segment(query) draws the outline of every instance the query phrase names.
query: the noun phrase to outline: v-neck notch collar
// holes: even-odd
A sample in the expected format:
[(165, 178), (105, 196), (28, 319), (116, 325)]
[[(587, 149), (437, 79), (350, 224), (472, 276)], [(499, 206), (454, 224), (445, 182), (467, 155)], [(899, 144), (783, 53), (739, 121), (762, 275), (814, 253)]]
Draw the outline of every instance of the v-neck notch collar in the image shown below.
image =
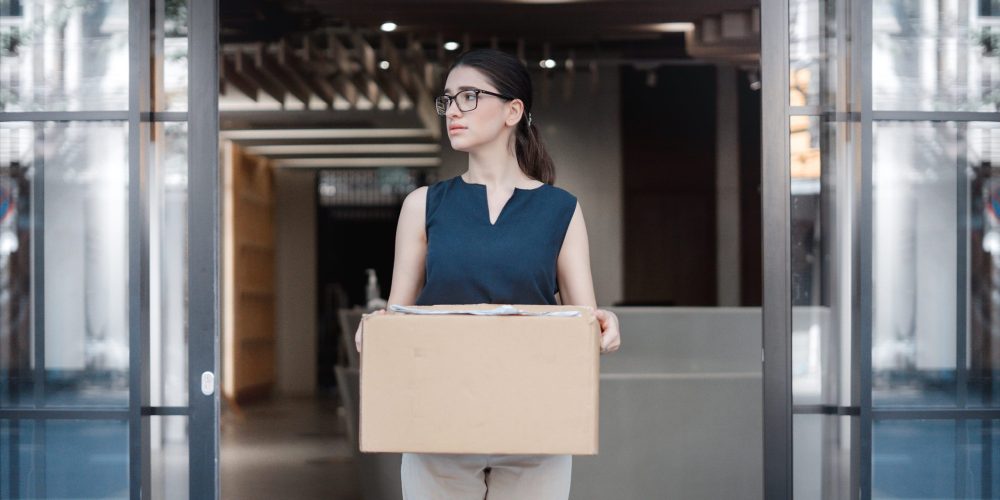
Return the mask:
[[(484, 184), (480, 183), (472, 183), (465, 180), (462, 175), (458, 175), (457, 178), (460, 183), (469, 186), (477, 187), (484, 190), (488, 187)], [(544, 188), (549, 184), (543, 182), (540, 186), (533, 188), (520, 188), (515, 186), (514, 189), (515, 192), (520, 191), (536, 191), (540, 190)]]
[(485, 222), (488, 227), (497, 227), (505, 218), (505, 214), (511, 206), (511, 205), (521, 192), (530, 193), (544, 189), (549, 184), (545, 183), (535, 188), (524, 188), (514, 187), (514, 191), (505, 203), (498, 214), (495, 222), (490, 222), (489, 197), (488, 199), (487, 187), (485, 184), (468, 182), (460, 175), (456, 176), (458, 183), (470, 187), (476, 188), (477, 192), (482, 194), (479, 206), (485, 211)]

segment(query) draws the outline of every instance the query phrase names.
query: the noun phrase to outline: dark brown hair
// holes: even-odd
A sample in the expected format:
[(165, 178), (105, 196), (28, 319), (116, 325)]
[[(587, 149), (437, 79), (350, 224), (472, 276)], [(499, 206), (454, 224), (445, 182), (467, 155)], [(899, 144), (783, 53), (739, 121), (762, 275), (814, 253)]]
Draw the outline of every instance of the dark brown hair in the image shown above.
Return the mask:
[(460, 54), (448, 70), (448, 74), (458, 66), (465, 66), (477, 69), (496, 87), (499, 93), (518, 98), (524, 102), (524, 109), (521, 120), (515, 130), (515, 151), (518, 163), (523, 172), (530, 177), (548, 184), (553, 184), (555, 180), (555, 171), (553, 162), (541, 141), (538, 131), (534, 124), (528, 125), (528, 115), (532, 109), (533, 97), (533, 87), (528, 69), (518, 59), (504, 52), (493, 49), (473, 49)]

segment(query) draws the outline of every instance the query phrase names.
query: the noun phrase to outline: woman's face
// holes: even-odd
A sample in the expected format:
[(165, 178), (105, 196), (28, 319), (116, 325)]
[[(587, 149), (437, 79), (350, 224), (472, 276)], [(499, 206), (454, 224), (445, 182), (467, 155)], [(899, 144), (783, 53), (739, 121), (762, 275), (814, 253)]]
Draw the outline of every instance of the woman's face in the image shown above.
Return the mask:
[[(451, 102), (445, 116), (446, 128), (453, 150), (469, 152), (482, 145), (509, 137), (508, 129), (512, 129), (520, 119), (523, 103), (518, 99), (509, 101), (496, 96), (480, 93), (478, 97), (478, 104), (474, 110), (465, 112), (459, 110), (456, 102)], [(463, 66), (458, 66), (450, 72), (446, 81), (444, 92), (452, 96), (468, 87), (500, 93), (481, 72), (474, 68)]]

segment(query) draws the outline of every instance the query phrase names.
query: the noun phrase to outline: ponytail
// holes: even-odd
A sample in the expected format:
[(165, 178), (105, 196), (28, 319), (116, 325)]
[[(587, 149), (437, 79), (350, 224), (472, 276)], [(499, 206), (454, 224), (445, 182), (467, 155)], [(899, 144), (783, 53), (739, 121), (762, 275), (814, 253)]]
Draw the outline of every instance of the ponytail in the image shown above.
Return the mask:
[(552, 160), (540, 138), (537, 128), (534, 124), (528, 124), (527, 111), (517, 126), (515, 144), (516, 156), (521, 170), (530, 177), (550, 185), (555, 183), (555, 168)]

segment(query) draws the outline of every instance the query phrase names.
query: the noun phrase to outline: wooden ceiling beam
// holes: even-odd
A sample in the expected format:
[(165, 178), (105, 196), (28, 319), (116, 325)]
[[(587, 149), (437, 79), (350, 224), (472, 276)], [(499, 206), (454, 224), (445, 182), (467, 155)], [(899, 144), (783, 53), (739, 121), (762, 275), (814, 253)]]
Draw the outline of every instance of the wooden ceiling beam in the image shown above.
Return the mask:
[(334, 76), (330, 81), (330, 82), (333, 87), (350, 105), (352, 109), (356, 109), (359, 95), (357, 87), (346, 74), (341, 73)]
[(277, 45), (276, 50), (277, 54), (272, 54), (264, 44), (259, 44), (256, 51), (256, 61), (258, 70), (267, 75), (275, 81), (284, 83), (285, 88), (308, 109), (311, 95), (295, 71), (286, 64), (287, 60), (286, 56), (287, 46), (283, 39)]
[(234, 87), (247, 97), (256, 102), (258, 101), (258, 93), (259, 89), (257, 85), (243, 74), (237, 71), (236, 66), (231, 55), (221, 52), (219, 56), (220, 64), (220, 82), (226, 84), (232, 85)]
[(254, 83), (256, 87), (280, 103), (284, 106), (285, 91), (284, 87), (259, 71), (254, 58), (241, 49), (233, 53), (234, 59), (234, 65), (237, 73), (241, 74)]
[(327, 53), (328, 59), (333, 61), (341, 74), (348, 75), (354, 72), (356, 64), (351, 59), (351, 55), (349, 51), (340, 40), (336, 32), (332, 31), (327, 31)]

